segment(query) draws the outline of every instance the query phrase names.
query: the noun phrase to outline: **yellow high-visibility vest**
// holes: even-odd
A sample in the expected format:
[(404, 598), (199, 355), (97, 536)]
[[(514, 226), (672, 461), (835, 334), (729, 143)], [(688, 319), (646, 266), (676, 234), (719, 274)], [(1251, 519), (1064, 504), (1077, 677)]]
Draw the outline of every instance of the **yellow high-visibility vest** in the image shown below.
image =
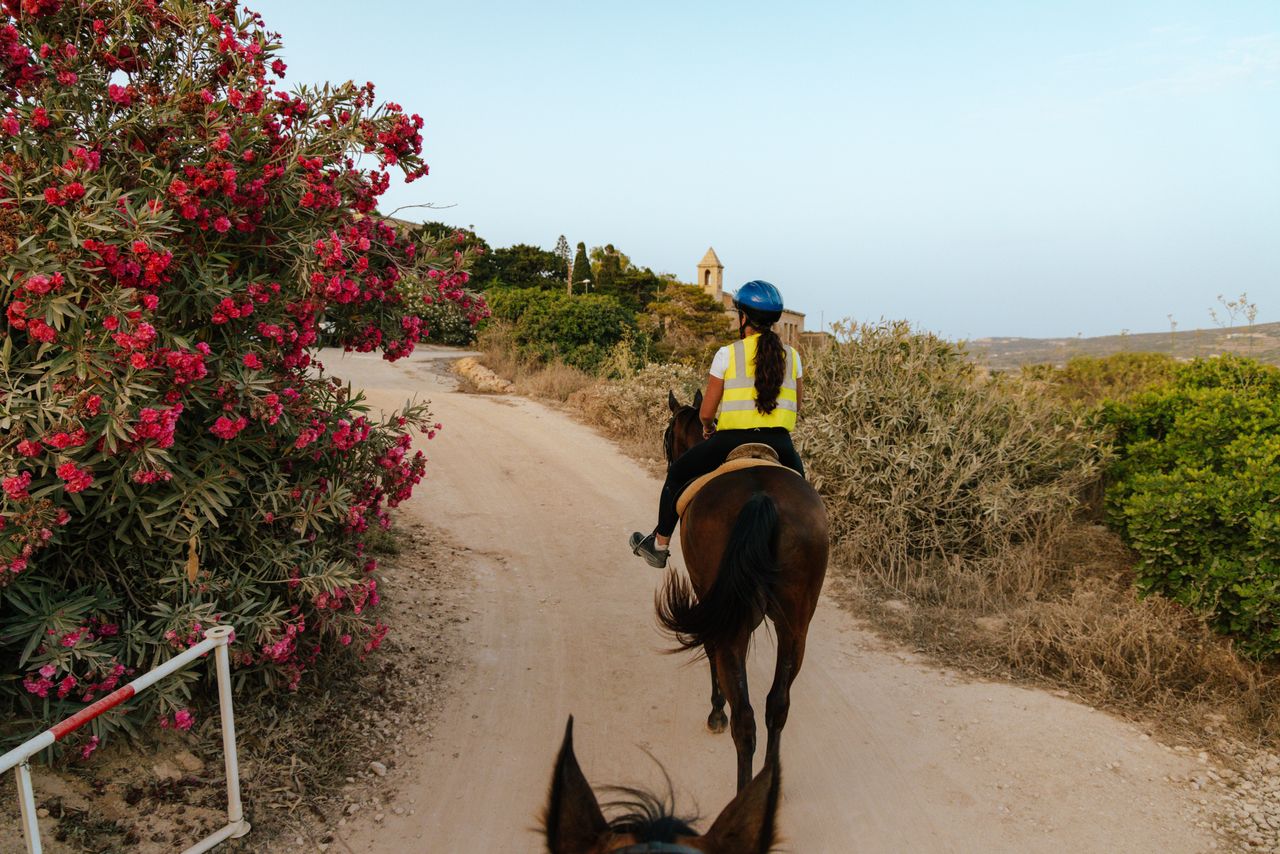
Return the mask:
[(798, 354), (788, 345), (782, 384), (775, 409), (769, 414), (761, 413), (756, 406), (755, 377), (755, 360), (759, 336), (756, 334), (735, 342), (730, 349), (730, 358), (724, 377), (724, 391), (719, 410), (717, 429), (722, 430), (780, 427), (793, 430), (796, 425), (798, 406), (797, 388)]

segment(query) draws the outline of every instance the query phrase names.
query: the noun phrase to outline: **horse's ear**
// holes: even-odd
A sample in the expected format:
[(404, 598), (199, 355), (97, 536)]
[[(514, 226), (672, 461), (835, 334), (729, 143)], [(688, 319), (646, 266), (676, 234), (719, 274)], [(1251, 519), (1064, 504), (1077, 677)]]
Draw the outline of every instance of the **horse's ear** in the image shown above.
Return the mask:
[(780, 794), (780, 768), (777, 762), (767, 762), (758, 775), (725, 807), (703, 839), (707, 851), (716, 854), (765, 854), (772, 850), (777, 841), (775, 821)]
[(566, 728), (564, 739), (556, 761), (544, 823), (548, 851), (552, 854), (583, 854), (594, 849), (603, 833), (607, 830), (607, 824), (597, 800), (576, 759), (572, 742), (573, 719), (570, 715)]
[(668, 403), (670, 410), (673, 414), (677, 413), (681, 408), (681, 405), (675, 396), (673, 391), (669, 389), (669, 396)]
[(692, 406), (695, 410), (700, 410), (701, 404), (703, 400), (703, 395), (700, 388), (696, 393), (693, 401)]

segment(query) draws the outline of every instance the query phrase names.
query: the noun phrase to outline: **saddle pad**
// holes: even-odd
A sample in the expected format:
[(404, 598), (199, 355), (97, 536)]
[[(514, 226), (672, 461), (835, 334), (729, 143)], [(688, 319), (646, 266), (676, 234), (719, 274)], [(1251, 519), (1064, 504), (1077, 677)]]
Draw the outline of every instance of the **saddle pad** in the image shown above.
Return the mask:
[(740, 459), (753, 458), (779, 463), (779, 458), (775, 449), (764, 443), (752, 442), (754, 443), (745, 443), (732, 450), (726, 457), (726, 462)]
[(773, 460), (750, 457), (730, 459), (713, 471), (694, 480), (687, 486), (677, 500), (677, 514), (682, 517), (689, 504), (701, 489), (708, 483), (721, 475), (731, 472), (761, 466), (786, 467), (776, 460), (776, 455)]

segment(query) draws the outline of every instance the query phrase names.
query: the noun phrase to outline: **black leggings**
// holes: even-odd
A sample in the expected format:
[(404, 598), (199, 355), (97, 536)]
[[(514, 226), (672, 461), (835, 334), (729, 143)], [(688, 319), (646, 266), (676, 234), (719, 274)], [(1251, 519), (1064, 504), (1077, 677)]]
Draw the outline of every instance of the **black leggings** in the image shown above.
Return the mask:
[(718, 431), (709, 438), (693, 446), (670, 465), (661, 493), (659, 509), (659, 519), (656, 532), (665, 537), (671, 537), (678, 521), (676, 507), (679, 496), (691, 481), (712, 471), (723, 463), (731, 451), (743, 444), (754, 443), (766, 444), (775, 450), (782, 464), (804, 474), (803, 464), (792, 443), (789, 431), (781, 427)]

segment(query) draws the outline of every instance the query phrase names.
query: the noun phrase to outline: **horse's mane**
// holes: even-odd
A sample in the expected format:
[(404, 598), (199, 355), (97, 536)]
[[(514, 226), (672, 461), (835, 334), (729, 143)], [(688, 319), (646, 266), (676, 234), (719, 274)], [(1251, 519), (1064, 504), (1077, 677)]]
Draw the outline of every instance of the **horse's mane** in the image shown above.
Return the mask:
[(615, 786), (604, 790), (620, 796), (616, 799), (606, 802), (603, 806), (607, 812), (617, 812), (608, 822), (609, 829), (614, 833), (631, 835), (641, 842), (674, 842), (678, 836), (695, 836), (699, 833), (691, 827), (691, 822), (698, 820), (697, 816), (681, 816), (676, 813), (673, 793), (668, 779), (668, 793), (662, 797), (638, 788)]

